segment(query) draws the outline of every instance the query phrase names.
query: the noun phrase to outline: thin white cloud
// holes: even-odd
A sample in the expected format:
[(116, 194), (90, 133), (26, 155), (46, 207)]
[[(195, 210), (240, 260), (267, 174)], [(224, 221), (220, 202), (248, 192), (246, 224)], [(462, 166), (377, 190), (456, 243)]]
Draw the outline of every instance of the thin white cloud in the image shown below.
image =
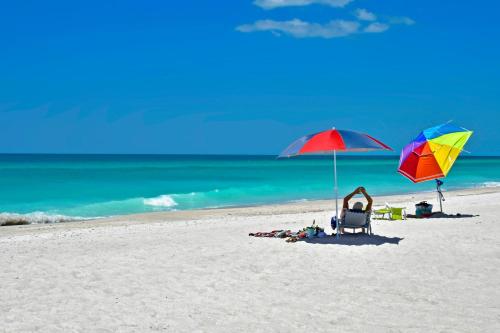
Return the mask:
[[(378, 19), (377, 15), (363, 8), (358, 8), (353, 13), (357, 20), (349, 20), (335, 19), (323, 24), (319, 23), (303, 21), (296, 18), (291, 20), (279, 21), (270, 19), (258, 20), (253, 23), (241, 25), (235, 28), (237, 31), (245, 33), (258, 32), (269, 32), (276, 36), (287, 35), (297, 38), (336, 38), (361, 33), (381, 33), (387, 31), (393, 25), (411, 25), (416, 24), (414, 20), (408, 17), (403, 16), (397, 17), (382, 17), (382, 21)], [(254, 4), (264, 9), (272, 9), (281, 7), (298, 6), (306, 6), (314, 4), (318, 4), (327, 5), (333, 7), (344, 7), (355, 0), (254, 0)]]
[(306, 38), (311, 37), (324, 38), (328, 39), (342, 37), (357, 33), (359, 30), (360, 26), (359, 22), (353, 21), (337, 20), (333, 20), (325, 24), (311, 23), (296, 19), (286, 21), (260, 20), (250, 24), (239, 25), (235, 30), (246, 33), (262, 31), (268, 31), (277, 34), (286, 34), (298, 38)]
[(360, 8), (361, 9), (356, 9), (355, 14), (356, 18), (361, 21), (374, 21), (378, 18), (377, 17), (374, 13), (368, 11), (368, 10)]
[(271, 9), (283, 7), (298, 6), (306, 6), (314, 4), (320, 4), (329, 6), (334, 7), (343, 7), (355, 0), (255, 0), (254, 3), (255, 5), (265, 9)]
[(401, 24), (410, 26), (415, 24), (415, 21), (412, 19), (411, 18), (402, 16), (403, 17), (390, 17), (389, 19), (389, 23), (394, 24)]
[(367, 33), (379, 33), (384, 32), (388, 30), (390, 26), (387, 24), (382, 23), (378, 22), (374, 22), (365, 27), (363, 31)]

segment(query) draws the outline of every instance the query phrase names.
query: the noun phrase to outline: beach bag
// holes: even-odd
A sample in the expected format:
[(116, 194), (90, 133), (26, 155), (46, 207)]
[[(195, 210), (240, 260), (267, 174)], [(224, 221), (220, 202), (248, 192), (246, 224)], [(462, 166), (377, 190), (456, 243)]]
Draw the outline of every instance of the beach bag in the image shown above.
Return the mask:
[(316, 228), (312, 227), (307, 227), (305, 231), (306, 231), (307, 238), (312, 238), (316, 236)]
[(318, 238), (323, 238), (327, 236), (327, 234), (323, 231), (319, 231), (317, 235)]
[(331, 219), (331, 228), (334, 230), (336, 230), (337, 226), (337, 223), (336, 216), (333, 216)]

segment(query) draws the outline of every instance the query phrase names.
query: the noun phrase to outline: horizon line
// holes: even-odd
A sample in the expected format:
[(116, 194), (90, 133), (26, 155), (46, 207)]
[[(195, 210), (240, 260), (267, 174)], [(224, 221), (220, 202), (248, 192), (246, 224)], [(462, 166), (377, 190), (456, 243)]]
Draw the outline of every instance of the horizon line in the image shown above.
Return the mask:
[[(278, 154), (259, 154), (253, 153), (249, 154), (229, 153), (51, 153), (44, 152), (42, 153), (25, 153), (27, 152), (6, 153), (0, 152), (0, 156), (13, 155), (44, 155), (69, 156), (73, 155), (86, 156), (106, 156), (104, 155), (113, 156), (236, 156), (244, 156), (275, 157), (280, 155)], [(364, 153), (354, 153), (336, 152), (342, 156), (363, 157), (399, 157), (401, 154), (372, 152), (368, 154)], [(500, 157), (500, 155), (478, 155), (469, 153), (469, 154), (459, 156), (461, 157)], [(305, 156), (297, 156), (293, 158), (326, 158), (331, 156), (329, 155), (309, 155)]]

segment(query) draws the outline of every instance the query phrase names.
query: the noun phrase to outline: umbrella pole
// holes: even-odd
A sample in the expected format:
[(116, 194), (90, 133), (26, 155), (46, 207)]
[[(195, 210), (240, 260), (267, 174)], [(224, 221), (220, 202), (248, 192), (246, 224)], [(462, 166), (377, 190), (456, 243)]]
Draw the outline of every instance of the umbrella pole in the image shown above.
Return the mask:
[(336, 150), (334, 150), (334, 184), (335, 198), (336, 218), (336, 237), (337, 239), (340, 237), (339, 230), (339, 225), (338, 206), (338, 193), (337, 174), (337, 169), (336, 154)]
[(443, 195), (441, 191), (441, 186), (442, 182), (438, 179), (436, 179), (436, 185), (437, 195), (440, 206), (440, 210), (441, 214), (443, 212), (442, 203), (443, 199)]
[(441, 214), (443, 212), (442, 205), (441, 196), (439, 191), (438, 189), (437, 194), (438, 199), (440, 206), (440, 210)]

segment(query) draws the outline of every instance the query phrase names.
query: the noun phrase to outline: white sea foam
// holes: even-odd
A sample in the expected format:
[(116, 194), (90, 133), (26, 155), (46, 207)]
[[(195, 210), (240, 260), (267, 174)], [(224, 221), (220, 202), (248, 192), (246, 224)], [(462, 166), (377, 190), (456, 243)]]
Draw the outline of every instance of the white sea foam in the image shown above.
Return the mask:
[(72, 217), (63, 215), (53, 214), (49, 214), (42, 212), (35, 212), (26, 214), (10, 213), (0, 213), (0, 225), (19, 224), (36, 224), (55, 223), (82, 220), (87, 219), (82, 217)]
[(489, 188), (500, 187), (500, 182), (484, 182), (481, 187)]
[(289, 201), (293, 203), (297, 203), (308, 202), (309, 200), (310, 199), (303, 198), (301, 199), (297, 199)]
[(160, 196), (152, 198), (148, 198), (143, 201), (145, 205), (153, 206), (158, 207), (172, 207), (177, 206), (177, 203), (171, 196), (167, 195), (160, 195)]

